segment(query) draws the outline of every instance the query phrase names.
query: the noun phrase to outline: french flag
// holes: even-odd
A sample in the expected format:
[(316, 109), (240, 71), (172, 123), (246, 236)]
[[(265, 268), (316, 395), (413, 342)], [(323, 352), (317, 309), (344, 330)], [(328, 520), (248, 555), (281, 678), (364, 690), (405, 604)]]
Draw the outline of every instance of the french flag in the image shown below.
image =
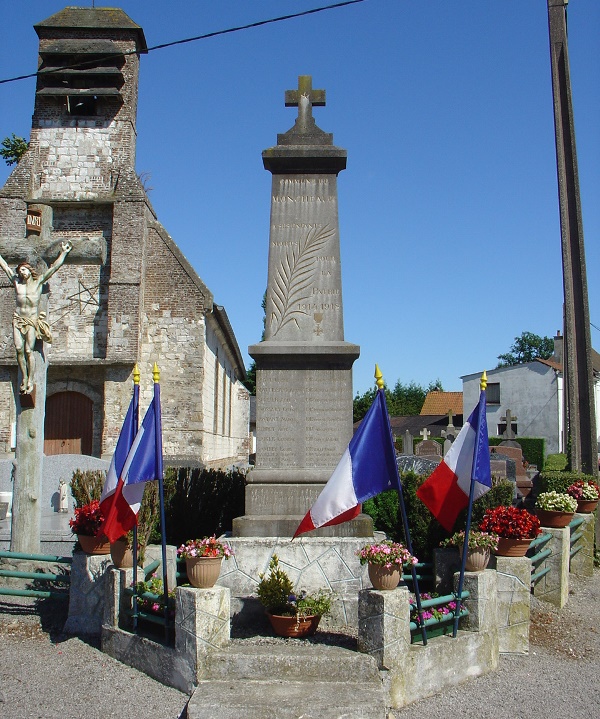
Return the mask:
[(129, 416), (129, 410), (108, 474), (100, 504), (105, 519), (100, 531), (112, 542), (126, 534), (136, 523), (144, 491), (144, 482), (159, 479), (159, 474), (162, 470), (162, 439), (160, 409), (160, 397), (158, 384), (155, 384), (155, 393), (141, 426), (130, 445), (128, 451), (125, 451), (129, 435), (129, 429), (126, 433), (122, 452), (119, 447)]
[(469, 505), (470, 487), (474, 483), (473, 500), (478, 499), (491, 489), (491, 480), (490, 459), (486, 415), (486, 397), (484, 389), (480, 393), (479, 403), (475, 408), (441, 463), (421, 486), (417, 491), (417, 495), (446, 530), (451, 533), (459, 513)]
[(388, 489), (399, 489), (399, 478), (395, 451), (386, 403), (384, 389), (379, 389), (371, 406), (349, 444), (338, 465), (319, 496), (298, 527), (293, 537), (318, 528), (342, 523), (358, 516), (363, 502)]

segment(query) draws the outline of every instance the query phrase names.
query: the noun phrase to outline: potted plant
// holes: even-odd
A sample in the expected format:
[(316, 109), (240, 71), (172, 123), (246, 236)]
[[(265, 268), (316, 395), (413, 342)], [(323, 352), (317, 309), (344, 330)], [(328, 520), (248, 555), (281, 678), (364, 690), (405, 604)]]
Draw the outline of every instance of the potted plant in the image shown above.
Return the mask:
[(190, 540), (180, 546), (177, 551), (178, 556), (186, 560), (186, 567), (188, 579), (192, 586), (198, 588), (212, 588), (219, 577), (223, 557), (227, 560), (233, 555), (232, 549), (226, 544), (220, 541), (214, 535), (200, 539)]
[(367, 564), (370, 581), (375, 589), (384, 590), (395, 589), (400, 582), (404, 565), (418, 563), (417, 558), (410, 554), (404, 545), (390, 540), (385, 540), (378, 543), (369, 543), (356, 552), (362, 565)]
[[(482, 571), (487, 567), (489, 560), (491, 551), (497, 551), (499, 537), (497, 534), (478, 530), (470, 530), (469, 535), (467, 553), (465, 568), (468, 571)], [(439, 544), (443, 547), (457, 547), (462, 558), (463, 549), (465, 538), (465, 530), (461, 530)]]
[(538, 494), (536, 501), (536, 513), (539, 518), (542, 525), (547, 527), (558, 528), (563, 528), (567, 526), (572, 519), (575, 511), (577, 510), (577, 499), (566, 493), (559, 493), (555, 491), (551, 491)]
[(304, 591), (300, 592), (294, 592), (293, 583), (285, 571), (279, 565), (279, 558), (274, 554), (270, 560), (268, 576), (263, 573), (259, 574), (260, 580), (257, 589), (258, 598), (265, 609), (274, 632), (280, 636), (301, 638), (315, 633), (321, 617), (329, 612), (331, 608), (331, 596), (321, 589), (315, 594), (308, 594)]
[(72, 533), (77, 535), (78, 541), (83, 551), (88, 554), (99, 555), (110, 554), (110, 544), (105, 536), (99, 534), (100, 528), (104, 522), (104, 518), (100, 509), (100, 504), (98, 500), (93, 500), (90, 502), (80, 507), (75, 507), (75, 517), (69, 521)]
[(527, 510), (509, 506), (500, 505), (494, 508), (486, 510), (478, 527), (480, 531), (493, 533), (499, 535), (498, 548), (494, 551), (498, 556), (524, 556), (527, 551), (532, 540), (541, 532), (539, 519)]
[(110, 551), (113, 562), (116, 568), (129, 568), (133, 567), (133, 530), (129, 530), (125, 535), (110, 544)]
[(578, 480), (567, 488), (567, 493), (577, 500), (577, 512), (582, 513), (591, 513), (596, 509), (600, 495), (600, 489), (596, 483), (592, 481)]

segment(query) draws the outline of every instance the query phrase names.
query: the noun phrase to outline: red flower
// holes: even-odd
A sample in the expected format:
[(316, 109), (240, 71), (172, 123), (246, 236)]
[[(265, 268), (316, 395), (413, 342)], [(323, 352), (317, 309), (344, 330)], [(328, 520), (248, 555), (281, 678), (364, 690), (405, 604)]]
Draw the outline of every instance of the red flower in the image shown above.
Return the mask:
[(89, 536), (97, 536), (99, 530), (104, 521), (104, 518), (100, 509), (100, 504), (98, 500), (93, 500), (92, 502), (81, 507), (75, 508), (75, 518), (71, 519), (69, 523), (73, 534), (79, 534)]
[(526, 510), (513, 507), (499, 506), (495, 508), (486, 510), (483, 518), (479, 525), (479, 529), (483, 531), (497, 533), (500, 537), (511, 538), (533, 539), (541, 532), (540, 525), (540, 521), (537, 517)]

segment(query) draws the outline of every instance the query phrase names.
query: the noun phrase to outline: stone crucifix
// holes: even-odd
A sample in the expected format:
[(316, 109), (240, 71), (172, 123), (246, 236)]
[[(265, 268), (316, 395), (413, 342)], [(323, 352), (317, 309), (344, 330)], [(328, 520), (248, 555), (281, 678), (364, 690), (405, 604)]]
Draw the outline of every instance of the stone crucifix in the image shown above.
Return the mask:
[(298, 117), (296, 121), (295, 130), (302, 133), (309, 132), (315, 128), (315, 123), (312, 113), (312, 106), (326, 106), (326, 94), (324, 89), (312, 89), (312, 76), (306, 75), (298, 76), (298, 90), (285, 90), (285, 107), (298, 107)]

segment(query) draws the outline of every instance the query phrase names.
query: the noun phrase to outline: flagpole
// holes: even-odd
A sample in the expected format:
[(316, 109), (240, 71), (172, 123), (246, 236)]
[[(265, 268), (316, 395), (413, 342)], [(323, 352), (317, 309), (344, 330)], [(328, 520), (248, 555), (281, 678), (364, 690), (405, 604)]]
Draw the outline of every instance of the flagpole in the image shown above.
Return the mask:
[[(467, 514), (465, 529), (465, 537), (463, 546), (457, 596), (455, 604), (453, 631), (453, 639), (457, 636), (461, 605), (461, 600), (464, 582), (464, 578), (468, 548), (469, 536), (471, 524), (475, 485), (474, 474), (475, 476), (475, 461), (477, 453), (477, 441), (476, 443), (473, 455), (473, 464), (471, 474), (471, 478)], [(485, 369), (480, 380), (480, 392), (484, 392), (487, 386), (487, 375)], [(477, 423), (480, 424), (480, 416)]]
[[(407, 515), (403, 494), (399, 473), (397, 467), (397, 462), (395, 462), (399, 502), (405, 538), (407, 549), (412, 556), (413, 553)], [(419, 621), (423, 641), (423, 645), (427, 645), (427, 633), (422, 616), (421, 598), (415, 565), (411, 563), (411, 571)], [(375, 366), (375, 377), (378, 390), (383, 392), (384, 405), (386, 409), (386, 417), (388, 417), (388, 423), (390, 434), (392, 434), (389, 419), (385, 397), (383, 377), (378, 365)], [(392, 446), (393, 444), (393, 435), (392, 437)]]
[[(134, 437), (139, 428), (139, 394), (140, 372), (136, 362), (133, 369), (133, 379), (134, 385), (133, 389), (134, 409), (133, 423), (135, 428)], [(138, 561), (138, 542), (137, 521), (133, 528), (133, 585), (135, 590), (138, 579), (138, 573), (137, 569)], [(134, 633), (137, 629), (138, 609), (137, 594), (134, 590), (133, 599), (133, 627)]]
[(163, 464), (162, 445), (162, 433), (160, 403), (160, 371), (157, 364), (154, 363), (153, 371), (154, 391), (154, 409), (156, 444), (156, 468), (158, 477), (159, 491), (161, 534), (162, 565), (165, 629), (165, 639), (168, 644), (169, 638), (169, 620), (168, 589), (165, 516), (164, 499)]

